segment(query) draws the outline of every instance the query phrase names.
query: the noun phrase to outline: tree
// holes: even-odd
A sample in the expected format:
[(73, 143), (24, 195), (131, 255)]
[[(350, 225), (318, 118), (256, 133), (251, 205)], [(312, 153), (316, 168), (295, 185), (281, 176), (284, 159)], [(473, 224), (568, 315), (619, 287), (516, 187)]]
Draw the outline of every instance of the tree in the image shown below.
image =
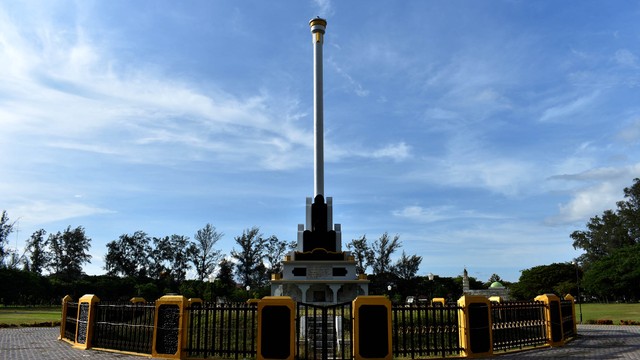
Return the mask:
[(395, 235), (392, 240), (386, 231), (379, 239), (374, 242), (372, 246), (373, 260), (373, 273), (377, 275), (383, 274), (391, 272), (391, 256), (397, 249), (401, 247), (401, 243), (399, 240), (399, 235)]
[(373, 252), (367, 243), (366, 234), (358, 239), (354, 239), (349, 243), (347, 245), (348, 250), (352, 252), (356, 262), (356, 269), (359, 274), (365, 274), (368, 267), (372, 266), (374, 261), (373, 258)]
[(120, 274), (126, 277), (144, 277), (148, 275), (150, 264), (150, 259), (152, 252), (149, 235), (142, 231), (136, 231), (133, 235), (121, 234), (118, 240), (113, 240), (107, 244), (107, 253), (105, 257), (105, 269), (108, 275), (116, 276)]
[(198, 230), (194, 236), (195, 242), (195, 247), (193, 257), (191, 260), (195, 268), (197, 278), (201, 281), (214, 272), (216, 266), (222, 256), (221, 251), (215, 249), (215, 244), (221, 239), (224, 234), (217, 232), (215, 227), (208, 223), (207, 223), (204, 228)]
[(640, 241), (640, 179), (636, 178), (632, 186), (624, 189), (625, 200), (617, 202), (617, 211), (607, 210), (600, 216), (596, 216), (590, 219), (586, 225), (587, 229), (575, 231), (571, 234), (574, 248), (579, 248), (586, 251), (577, 259), (587, 270), (591, 264), (609, 255), (618, 249), (628, 246), (632, 246)]
[(241, 248), (237, 252), (234, 247), (231, 253), (232, 258), (236, 260), (237, 277), (244, 286), (259, 287), (266, 283), (266, 269), (263, 262), (265, 256), (264, 249), (268, 241), (263, 238), (259, 231), (259, 227), (254, 227), (243, 231), (242, 235), (234, 238), (235, 242)]
[(267, 270), (268, 274), (277, 274), (282, 272), (282, 261), (285, 254), (295, 248), (297, 244), (296, 242), (292, 242), (288, 243), (281, 241), (275, 236), (270, 236), (266, 241), (265, 247), (264, 258), (268, 264), (268, 268)]
[(225, 297), (230, 295), (236, 287), (233, 278), (233, 269), (234, 265), (229, 259), (223, 258), (218, 265), (219, 269), (216, 282), (216, 295)]
[(33, 233), (27, 243), (26, 247), (29, 254), (29, 271), (39, 274), (46, 268), (51, 257), (50, 253), (46, 249), (48, 242), (45, 238), (46, 232), (44, 229), (39, 229)]
[(529, 269), (522, 270), (519, 281), (511, 286), (511, 295), (518, 299), (525, 300), (530, 300), (541, 294), (552, 293), (560, 296), (564, 294), (558, 293), (559, 285), (568, 281), (576, 283), (576, 271), (574, 266), (570, 263), (552, 263), (554, 264), (536, 266)]
[(393, 271), (398, 278), (404, 280), (409, 280), (414, 279), (418, 271), (419, 267), (423, 257), (415, 255), (407, 256), (404, 249), (400, 258), (392, 268)]
[(634, 243), (640, 243), (640, 179), (635, 177), (633, 186), (624, 189), (625, 200), (617, 203), (618, 209), (618, 213), (621, 218), (624, 225), (628, 232), (629, 237), (633, 240)]
[(179, 282), (185, 279), (187, 270), (191, 267), (188, 260), (194, 255), (195, 250), (195, 246), (190, 242), (188, 237), (176, 234), (159, 238), (154, 237), (153, 242), (155, 247), (152, 253), (153, 263), (151, 266), (153, 275), (158, 279), (167, 278), (174, 281)]
[(3, 210), (0, 216), (0, 268), (4, 267), (4, 260), (11, 252), (8, 248), (9, 237), (12, 232), (16, 222), (10, 222), (7, 212)]
[(618, 248), (635, 244), (634, 240), (631, 238), (623, 220), (619, 215), (611, 210), (606, 210), (601, 217), (596, 215), (587, 222), (587, 231), (574, 231), (570, 236), (574, 240), (573, 247), (585, 250), (585, 253), (579, 257), (579, 262), (583, 264), (586, 268), (594, 262), (610, 254)]
[(84, 227), (79, 226), (72, 230), (69, 225), (63, 233), (59, 232), (49, 235), (48, 241), (51, 252), (51, 259), (49, 266), (53, 274), (67, 280), (77, 280), (82, 274), (82, 267), (84, 263), (89, 263), (92, 256), (88, 253), (92, 240), (85, 235)]
[(596, 296), (602, 300), (618, 300), (627, 301), (640, 299), (640, 288), (637, 287), (640, 282), (640, 244), (621, 248), (593, 263), (584, 274), (582, 282), (585, 292)]

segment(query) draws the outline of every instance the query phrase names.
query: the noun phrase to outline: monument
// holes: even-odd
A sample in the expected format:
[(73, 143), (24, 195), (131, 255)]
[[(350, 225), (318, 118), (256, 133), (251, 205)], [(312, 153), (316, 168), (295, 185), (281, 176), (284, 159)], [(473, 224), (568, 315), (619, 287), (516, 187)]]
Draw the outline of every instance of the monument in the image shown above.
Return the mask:
[(314, 198), (306, 198), (306, 223), (298, 225), (297, 248), (284, 257), (282, 274), (273, 274), (271, 281), (271, 296), (290, 296), (296, 301), (312, 303), (335, 303), (351, 301), (360, 295), (367, 295), (369, 282), (364, 274), (356, 274), (356, 260), (349, 252), (342, 252), (341, 231), (341, 224), (333, 224), (333, 203), (331, 197), (327, 197), (325, 202), (324, 186), (323, 97), (323, 72), (322, 53), (327, 21), (318, 17), (309, 22), (312, 34), (314, 75)]

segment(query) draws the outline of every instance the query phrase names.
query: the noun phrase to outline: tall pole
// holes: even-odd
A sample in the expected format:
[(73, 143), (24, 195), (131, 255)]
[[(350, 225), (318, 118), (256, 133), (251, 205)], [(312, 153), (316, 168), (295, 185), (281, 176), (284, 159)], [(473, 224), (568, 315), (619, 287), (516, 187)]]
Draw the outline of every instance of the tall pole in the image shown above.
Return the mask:
[(579, 323), (582, 324), (582, 310), (580, 296), (579, 274), (578, 269), (578, 264), (575, 260), (571, 263), (575, 265), (576, 276), (577, 294), (577, 300), (579, 307)]
[(314, 197), (318, 195), (324, 195), (324, 177), (323, 136), (323, 64), (322, 59), (323, 39), (327, 23), (325, 19), (318, 17), (310, 20), (309, 24), (311, 29), (314, 51)]

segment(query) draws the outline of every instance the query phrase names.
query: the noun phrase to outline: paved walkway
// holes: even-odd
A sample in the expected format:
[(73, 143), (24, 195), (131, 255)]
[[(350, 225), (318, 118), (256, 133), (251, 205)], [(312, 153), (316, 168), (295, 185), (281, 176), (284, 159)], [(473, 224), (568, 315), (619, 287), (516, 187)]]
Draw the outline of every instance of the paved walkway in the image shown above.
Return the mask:
[[(494, 356), (499, 359), (510, 358), (545, 359), (640, 359), (640, 326), (578, 325), (579, 337), (563, 347), (538, 349)], [(59, 328), (10, 328), (8, 329), (0, 329), (0, 359), (23, 360), (46, 360), (105, 359), (140, 360), (144, 357), (90, 350), (85, 351), (72, 348), (68, 343), (56, 340), (59, 334)]]
[(578, 338), (561, 347), (550, 348), (500, 355), (498, 359), (509, 358), (546, 359), (552, 358), (555, 359), (636, 359), (640, 360), (640, 326), (596, 325), (578, 325)]

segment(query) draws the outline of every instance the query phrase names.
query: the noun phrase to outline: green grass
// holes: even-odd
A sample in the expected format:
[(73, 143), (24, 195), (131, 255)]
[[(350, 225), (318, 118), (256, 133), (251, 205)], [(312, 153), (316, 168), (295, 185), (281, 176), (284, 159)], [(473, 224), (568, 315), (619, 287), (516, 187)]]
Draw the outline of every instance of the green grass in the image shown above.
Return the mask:
[(0, 307), (0, 324), (14, 326), (39, 324), (44, 323), (59, 322), (61, 319), (61, 307)]
[[(610, 304), (605, 304), (587, 303), (581, 305), (582, 309), (583, 323), (589, 320), (601, 320), (605, 319), (612, 320), (614, 324), (620, 324), (620, 320), (625, 320), (640, 321), (640, 303)], [(575, 307), (577, 321), (579, 321), (580, 317), (580, 307), (577, 303)]]

